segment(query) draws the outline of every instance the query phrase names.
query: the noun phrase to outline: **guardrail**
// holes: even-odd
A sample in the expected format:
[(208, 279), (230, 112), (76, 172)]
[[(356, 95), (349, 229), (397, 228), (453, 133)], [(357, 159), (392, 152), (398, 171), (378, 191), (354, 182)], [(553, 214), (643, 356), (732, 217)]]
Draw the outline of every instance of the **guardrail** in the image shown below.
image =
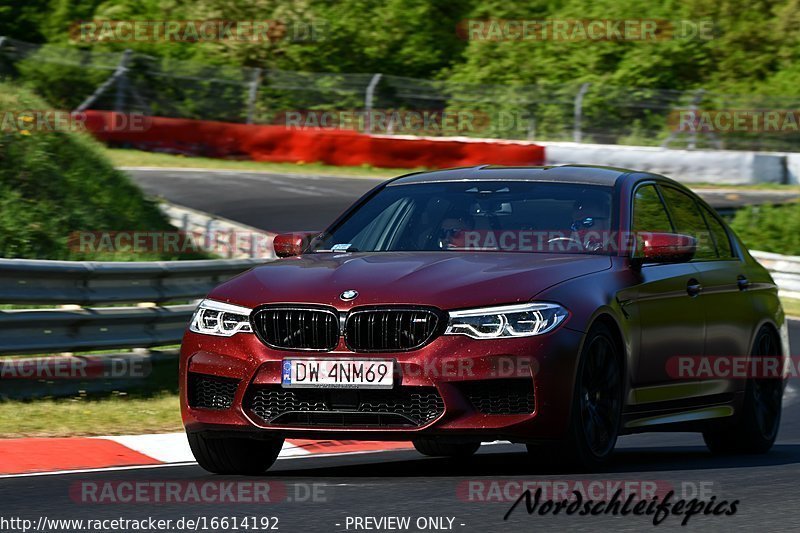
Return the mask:
[[(201, 298), (218, 284), (254, 266), (265, 263), (264, 259), (118, 263), (106, 262), (77, 262), (11, 259), (0, 259), (0, 303), (29, 305), (33, 304), (62, 305), (62, 308), (0, 310), (0, 355), (55, 352), (86, 351), (125, 348), (151, 347), (178, 343), (195, 307), (185, 302)], [(83, 307), (88, 306), (134, 302), (136, 306), (118, 307)]]

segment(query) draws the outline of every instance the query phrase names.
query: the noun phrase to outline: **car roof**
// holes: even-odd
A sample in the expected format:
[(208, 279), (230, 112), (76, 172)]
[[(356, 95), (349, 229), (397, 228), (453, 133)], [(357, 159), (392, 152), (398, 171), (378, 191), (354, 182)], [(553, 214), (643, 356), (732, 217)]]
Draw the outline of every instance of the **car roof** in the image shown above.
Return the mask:
[(536, 166), (521, 166), (517, 167), (505, 166), (485, 165), (481, 166), (457, 168), (415, 173), (399, 177), (388, 184), (390, 186), (437, 182), (476, 181), (520, 181), (553, 182), (614, 186), (619, 178), (637, 171), (620, 168), (602, 166), (582, 165)]

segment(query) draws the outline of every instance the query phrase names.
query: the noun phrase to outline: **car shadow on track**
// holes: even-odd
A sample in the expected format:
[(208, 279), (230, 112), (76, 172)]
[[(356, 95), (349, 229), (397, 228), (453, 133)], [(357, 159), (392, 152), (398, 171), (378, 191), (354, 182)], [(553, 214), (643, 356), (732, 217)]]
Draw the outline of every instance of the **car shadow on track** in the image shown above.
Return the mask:
[[(342, 464), (343, 456), (314, 459), (314, 465), (293, 461), (289, 469), (277, 468), (268, 474), (273, 477), (358, 478), (384, 477), (388, 478), (490, 476), (551, 475), (562, 475), (580, 473), (568, 468), (535, 464), (526, 453), (520, 453), (510, 448), (508, 452), (481, 453), (466, 459), (430, 458), (423, 457), (413, 451), (389, 452), (347, 457), (346, 464)], [(800, 464), (800, 445), (776, 445), (770, 453), (763, 455), (746, 455), (714, 456), (703, 447), (628, 448), (617, 451), (608, 465), (593, 474), (602, 473), (659, 472), (753, 468)]]

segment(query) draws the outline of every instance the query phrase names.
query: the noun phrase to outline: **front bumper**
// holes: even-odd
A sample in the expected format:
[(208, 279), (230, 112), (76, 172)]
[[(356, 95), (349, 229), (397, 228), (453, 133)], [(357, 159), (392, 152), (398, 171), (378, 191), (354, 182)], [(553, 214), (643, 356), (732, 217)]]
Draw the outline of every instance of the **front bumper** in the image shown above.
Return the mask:
[[(252, 334), (240, 333), (228, 338), (214, 337), (187, 332), (182, 342), (180, 368), (181, 407), (184, 425), (189, 432), (249, 432), (259, 437), (330, 438), (381, 440), (405, 440), (432, 436), (487, 440), (535, 441), (559, 438), (566, 432), (578, 355), (583, 334), (563, 327), (544, 336), (513, 339), (476, 340), (463, 336), (442, 336), (420, 349), (407, 352), (356, 354), (341, 345), (334, 351), (322, 353), (278, 350), (267, 347)], [(354, 357), (372, 359), (392, 359), (396, 361), (395, 390), (353, 393), (362, 397), (355, 401), (385, 412), (398, 411), (411, 423), (401, 424), (399, 416), (364, 416), (355, 405), (336, 405), (349, 393), (321, 391), (317, 389), (281, 389), (282, 360), (286, 357)], [(189, 394), (198, 376), (217, 378), (230, 400), (215, 403), (212, 408), (190, 405)], [(292, 411), (301, 403), (306, 411), (309, 403), (333, 412), (270, 417), (264, 415), (263, 402), (269, 400)], [(407, 397), (415, 398), (413, 407), (405, 409)], [(520, 398), (525, 387), (531, 391), (531, 398)]]

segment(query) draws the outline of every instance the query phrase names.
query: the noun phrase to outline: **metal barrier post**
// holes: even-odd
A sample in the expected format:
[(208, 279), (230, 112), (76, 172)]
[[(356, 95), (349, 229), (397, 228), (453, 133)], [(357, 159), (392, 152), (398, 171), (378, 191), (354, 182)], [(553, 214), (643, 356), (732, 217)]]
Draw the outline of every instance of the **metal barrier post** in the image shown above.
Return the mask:
[(365, 121), (365, 127), (366, 133), (372, 133), (372, 126), (371, 113), (373, 106), (375, 90), (383, 74), (379, 73), (372, 77), (367, 87), (365, 95), (365, 110), (366, 114)]
[(583, 99), (591, 84), (587, 82), (582, 84), (574, 100), (574, 116), (573, 139), (574, 142), (578, 143), (582, 142), (582, 111)]
[(254, 232), (250, 232), (250, 258), (257, 258), (258, 239), (258, 235)]
[(249, 83), (247, 116), (246, 123), (250, 124), (254, 123), (255, 113), (255, 108), (259, 86), (260, 86), (261, 72), (261, 67), (253, 69), (252, 79)]
[[(699, 89), (695, 94), (693, 98), (690, 110), (692, 114), (693, 118), (696, 118), (699, 104), (702, 100), (703, 96), (705, 92), (703, 89)], [(691, 133), (689, 142), (687, 147), (690, 151), (696, 149), (697, 139), (697, 128), (695, 127)]]
[(114, 84), (117, 84), (117, 91), (115, 105), (115, 111), (120, 111), (124, 101), (124, 93), (127, 89), (126, 81), (122, 87), (119, 86), (119, 80), (125, 78), (128, 68), (128, 62), (132, 53), (131, 49), (126, 49), (122, 55), (120, 62), (113, 75), (102, 84), (86, 99), (75, 109), (75, 112), (82, 112), (89, 108), (100, 96)]
[(204, 242), (205, 240), (206, 250), (208, 252), (216, 249), (216, 236), (214, 232), (214, 227), (216, 220), (210, 218), (207, 222), (205, 230), (206, 232)]
[(125, 111), (125, 96), (127, 92), (128, 81), (127, 78), (128, 64), (131, 54), (131, 49), (126, 49), (123, 54), (118, 70), (119, 74), (117, 78), (116, 85), (115, 103), (114, 108), (116, 112), (121, 113)]

